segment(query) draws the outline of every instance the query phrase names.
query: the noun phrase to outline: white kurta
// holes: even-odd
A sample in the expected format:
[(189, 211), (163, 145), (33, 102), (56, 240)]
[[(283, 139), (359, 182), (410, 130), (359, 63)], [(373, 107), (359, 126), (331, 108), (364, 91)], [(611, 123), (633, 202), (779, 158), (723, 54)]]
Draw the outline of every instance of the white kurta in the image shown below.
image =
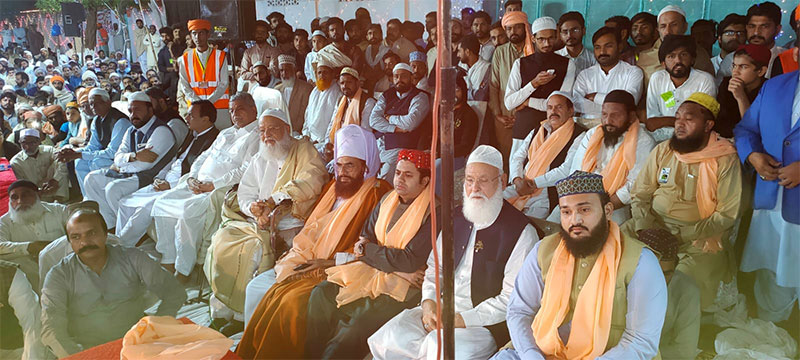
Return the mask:
[[(642, 94), (643, 80), (643, 71), (637, 66), (631, 65), (623, 61), (619, 61), (607, 74), (603, 70), (599, 64), (590, 67), (579, 73), (576, 80), (573, 91), (574, 99), (576, 102), (576, 111), (581, 112), (585, 118), (597, 119), (601, 117), (602, 105), (607, 94), (614, 90), (624, 90), (633, 95), (635, 101), (638, 103)], [(592, 93), (596, 93), (593, 101), (586, 99), (585, 96)]]
[[(254, 155), (243, 175), (239, 185), (237, 194), (240, 210), (249, 217), (254, 218), (250, 208), (253, 203), (271, 198), (277, 204), (284, 200), (292, 198), (287, 193), (281, 192), (272, 193), (278, 177), (286, 159), (268, 159), (259, 152)], [(285, 230), (304, 226), (303, 221), (290, 215), (286, 215), (280, 220), (277, 226), (278, 230)]]
[(212, 182), (215, 190), (209, 193), (194, 194), (188, 187), (187, 181), (181, 182), (176, 188), (169, 190), (156, 200), (151, 214), (155, 222), (157, 238), (156, 250), (162, 255), (162, 264), (175, 264), (176, 269), (182, 274), (187, 275), (192, 271), (197, 258), (197, 249), (203, 240), (206, 228), (218, 220), (220, 210), (215, 202), (220, 200), (229, 187), (239, 182), (251, 158), (258, 151), (259, 141), (258, 122), (254, 121), (242, 128), (231, 127), (221, 131), (210, 148), (204, 152), (196, 159), (188, 176), (203, 182)]
[[(614, 211), (612, 219), (620, 225), (631, 217), (630, 209), (631, 195), (630, 191), (637, 176), (644, 165), (650, 153), (656, 144), (653, 138), (642, 124), (640, 124), (636, 149), (636, 162), (628, 174), (626, 182), (615, 194), (625, 206)], [(537, 188), (542, 188), (550, 186), (555, 186), (556, 182), (567, 177), (575, 171), (581, 170), (588, 143), (595, 131), (602, 131), (601, 124), (588, 130), (573, 141), (567, 159), (558, 167), (534, 179)], [(627, 131), (613, 147), (606, 147), (604, 143), (599, 151), (594, 173), (600, 174), (606, 167), (616, 151), (618, 151), (624, 139), (628, 135)], [(547, 220), (559, 223), (560, 209), (556, 207)]]
[[(157, 198), (166, 193), (166, 191), (157, 191), (151, 186), (146, 186), (125, 197), (120, 200), (117, 213), (116, 234), (120, 239), (121, 245), (127, 247), (133, 247), (146, 232), (152, 221), (151, 210)], [(183, 153), (176, 155), (178, 156), (155, 177), (169, 182), (170, 188), (175, 188), (178, 184), (181, 177), (182, 169), (182, 163), (192, 145), (191, 143), (186, 148)], [(195, 139), (211, 130), (211, 127), (203, 132), (196, 135)]]
[[(536, 133), (533, 130), (523, 141), (513, 154), (511, 154), (509, 165), (509, 182), (513, 182), (517, 177), (524, 178), (527, 170), (531, 165), (528, 155), (531, 142)], [(550, 213), (550, 203), (547, 189), (543, 189), (538, 195), (529, 198), (522, 210), (527, 216), (540, 219), (546, 219)], [(515, 185), (509, 185), (504, 192), (504, 198), (508, 199), (518, 196)], [(538, 131), (546, 128), (545, 140), (552, 134), (551, 127), (548, 122), (543, 122)], [(575, 147), (569, 147), (565, 162), (573, 156), (576, 149)], [(573, 143), (580, 142), (581, 134)], [(547, 169), (552, 170), (552, 166)]]
[[(669, 75), (666, 70), (660, 70), (652, 74), (648, 85), (646, 105), (647, 118), (669, 116), (674, 116), (679, 106), (692, 94), (696, 92), (702, 92), (716, 98), (717, 92), (717, 88), (712, 75), (706, 72), (692, 68), (688, 78), (681, 86), (676, 88)], [(659, 142), (669, 139), (672, 135), (674, 131), (674, 127), (663, 127), (654, 131), (653, 134), (654, 139)]]
[(41, 341), (41, 323), (40, 318), (41, 310), (38, 297), (34, 291), (32, 285), (21, 270), (17, 270), (15, 273), (8, 290), (8, 302), (19, 322), (23, 335), (24, 346), (22, 349), (12, 350), (0, 349), (0, 358), (9, 359), (14, 359), (14, 358), (26, 360), (46, 359), (49, 352), (46, 352)]
[(332, 84), (327, 90), (321, 91), (315, 87), (312, 91), (309, 97), (308, 105), (305, 112), (305, 119), (301, 135), (308, 136), (312, 143), (325, 143), (328, 134), (325, 132), (338, 106), (338, 102), (342, 95), (342, 93), (338, 84)]
[[(528, 224), (522, 232), (505, 265), (502, 291), (496, 296), (485, 300), (479, 304), (473, 304), (471, 294), (471, 282), (474, 251), (466, 251), (454, 271), (455, 284), (454, 295), (455, 311), (462, 316), (467, 328), (455, 329), (455, 359), (486, 359), (496, 352), (497, 348), (506, 344), (496, 344), (487, 327), (505, 321), (506, 308), (513, 289), (516, 276), (530, 250), (539, 239), (534, 227)], [(424, 329), (421, 319), (423, 312), (421, 306), (403, 311), (388, 322), (368, 339), (371, 354), (377, 359), (435, 359), (437, 354), (436, 331), (428, 332)], [(427, 268), (422, 288), (422, 301), (435, 299), (435, 263), (432, 252), (427, 262)], [(491, 226), (494, 220), (489, 224), (475, 224), (466, 248), (473, 250), (477, 231)], [(441, 251), (441, 234), (436, 244)]]
[[(371, 114), (376, 104), (376, 100), (371, 97), (367, 97), (364, 95), (365, 100), (364, 107), (360, 115), (360, 119), (361, 121), (360, 126), (365, 129), (371, 132), (370, 119)], [(327, 127), (326, 134), (329, 135), (333, 127), (333, 125), (337, 112), (335, 109)], [(331, 143), (329, 136), (326, 136), (323, 144)], [(316, 147), (320, 150), (324, 147), (324, 145)], [(337, 111), (338, 109), (338, 102), (337, 104)]]

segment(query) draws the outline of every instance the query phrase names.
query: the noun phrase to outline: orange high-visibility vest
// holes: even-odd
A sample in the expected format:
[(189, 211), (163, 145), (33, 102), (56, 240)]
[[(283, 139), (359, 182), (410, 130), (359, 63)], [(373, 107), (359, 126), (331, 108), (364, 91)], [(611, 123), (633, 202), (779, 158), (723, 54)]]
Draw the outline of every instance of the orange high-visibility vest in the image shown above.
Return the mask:
[[(202, 99), (208, 99), (216, 90), (222, 66), (226, 66), (225, 61), (225, 52), (216, 49), (212, 49), (205, 68), (201, 62), (196, 49), (192, 49), (191, 51), (184, 53), (182, 57), (184, 67), (189, 78), (188, 81), (195, 94)], [(215, 108), (220, 109), (228, 109), (229, 105), (229, 90), (227, 87), (225, 92), (221, 98), (214, 103)]]

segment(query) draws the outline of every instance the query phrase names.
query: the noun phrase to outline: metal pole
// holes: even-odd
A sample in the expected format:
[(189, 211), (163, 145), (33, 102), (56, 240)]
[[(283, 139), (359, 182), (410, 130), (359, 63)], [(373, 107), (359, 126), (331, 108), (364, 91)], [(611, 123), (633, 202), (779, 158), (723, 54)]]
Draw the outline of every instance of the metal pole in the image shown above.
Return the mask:
[(455, 95), (455, 79), (456, 71), (452, 63), (451, 22), (451, 0), (439, 0), (438, 7), (438, 45), (437, 50), (438, 76), (441, 80), (440, 85), (439, 127), (440, 151), (442, 164), (441, 168), (442, 200), (441, 204), (442, 216), (442, 266), (443, 270), (442, 299), (442, 321), (443, 335), (442, 346), (444, 359), (454, 359), (454, 258), (453, 213), (454, 208), (453, 119), (453, 114)]

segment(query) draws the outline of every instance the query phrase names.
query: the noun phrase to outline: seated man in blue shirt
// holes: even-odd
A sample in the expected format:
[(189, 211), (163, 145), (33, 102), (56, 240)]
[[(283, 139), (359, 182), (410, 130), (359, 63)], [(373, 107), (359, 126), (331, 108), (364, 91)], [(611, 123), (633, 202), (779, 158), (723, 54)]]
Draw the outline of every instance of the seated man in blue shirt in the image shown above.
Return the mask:
[(577, 171), (555, 184), (558, 192), (561, 218), (561, 232), (545, 238), (534, 246), (518, 274), (508, 307), (506, 320), (514, 349), (504, 350), (495, 355), (495, 359), (651, 359), (658, 354), (659, 342), (667, 305), (667, 288), (659, 262), (655, 255), (641, 243), (622, 234), (617, 224), (611, 220), (613, 207), (603, 186), (602, 175)]

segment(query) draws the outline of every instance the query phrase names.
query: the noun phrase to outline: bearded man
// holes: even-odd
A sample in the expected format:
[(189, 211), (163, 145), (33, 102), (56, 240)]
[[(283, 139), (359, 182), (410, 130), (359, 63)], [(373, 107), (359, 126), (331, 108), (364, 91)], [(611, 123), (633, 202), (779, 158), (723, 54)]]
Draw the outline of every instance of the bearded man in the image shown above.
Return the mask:
[[(533, 179), (532, 190), (553, 186), (560, 180), (577, 170), (592, 172), (603, 175), (605, 188), (614, 207), (614, 221), (621, 223), (630, 218), (631, 188), (655, 143), (650, 135), (636, 117), (636, 107), (633, 95), (623, 90), (614, 90), (606, 95), (602, 107), (601, 124), (586, 131), (581, 138), (574, 141), (565, 161), (559, 166)], [(555, 208), (547, 220), (558, 222), (559, 210)]]
[[(502, 156), (498, 150), (490, 146), (481, 145), (470, 154), (466, 167), (463, 194), (464, 206), (455, 210), (453, 222), (454, 227), (455, 269), (455, 359), (486, 359), (508, 340), (508, 330), (505, 323), (506, 307), (514, 286), (514, 279), (526, 255), (538, 239), (537, 230), (529, 223), (525, 215), (503, 200), (502, 194), (506, 178), (504, 173)], [(435, 358), (437, 351), (437, 328), (441, 327), (436, 317), (436, 271), (435, 260), (432, 254), (427, 261), (428, 266), (422, 287), (422, 301), (421, 306), (405, 310), (388, 322), (368, 339), (371, 354), (377, 359), (412, 358)], [(441, 233), (437, 245), (441, 251)]]
[(259, 121), (260, 146), (258, 154), (254, 155), (242, 176), (237, 193), (238, 201), (226, 201), (223, 205), (223, 225), (214, 235), (206, 258), (204, 270), (214, 293), (210, 301), (212, 318), (231, 322), (233, 329), (243, 330), (243, 316), (246, 285), (253, 277), (273, 267), (276, 260), (285, 249), (291, 248), (293, 238), (301, 229), (328, 178), (325, 165), (313, 145), (306, 139), (297, 140), (291, 136), (290, 120), (282, 110), (273, 108), (264, 110)]
[(741, 167), (733, 144), (712, 130), (721, 105), (712, 97), (703, 93), (694, 93), (676, 111), (675, 133), (669, 141), (658, 145), (649, 156), (632, 189), (632, 220), (623, 226), (623, 230), (633, 235), (642, 230), (653, 228), (663, 228), (678, 237), (680, 245), (679, 255), (680, 259), (677, 269), (694, 279), (700, 289), (701, 309), (706, 310), (716, 303), (718, 291), (722, 286), (730, 287), (733, 276), (730, 251), (733, 247), (729, 240), (739, 213), (742, 189)]
[(56, 151), (54, 146), (42, 145), (42, 136), (37, 129), (26, 128), (19, 131), (20, 136), (19, 143), (23, 151), (19, 152), (11, 158), (10, 165), (18, 179), (25, 179), (41, 185), (40, 197), (47, 202), (66, 202), (69, 196), (69, 184), (67, 178), (67, 167), (62, 163), (57, 161), (55, 155)]
[(75, 100), (75, 96), (73, 94), (70, 90), (65, 88), (65, 80), (62, 76), (58, 75), (54, 75), (50, 80), (50, 84), (53, 89), (55, 100), (55, 104), (59, 105), (64, 109), (68, 103)]
[(311, 92), (305, 112), (305, 119), (302, 129), (301, 134), (307, 137), (314, 143), (318, 150), (321, 150), (327, 141), (327, 135), (326, 131), (342, 94), (340, 87), (333, 83), (338, 75), (337, 67), (329, 58), (321, 53), (317, 55), (317, 66), (315, 72), (317, 77), (316, 86)]
[(346, 67), (341, 70), (338, 82), (340, 88), (343, 95), (339, 101), (335, 112), (328, 126), (327, 132), (328, 136), (323, 154), (326, 161), (331, 160), (335, 135), (338, 130), (347, 125), (352, 124), (361, 126), (367, 130), (371, 130), (369, 123), (371, 114), (376, 102), (365, 90), (361, 88), (359, 74), (354, 68)]
[[(389, 184), (376, 178), (379, 161), (378, 152), (373, 135), (359, 126), (349, 125), (342, 128), (336, 135), (335, 157), (336, 161), (336, 180), (328, 185), (300, 233), (293, 240), (292, 249), (276, 263), (274, 268), (253, 279), (247, 289), (246, 312), (247, 327), (236, 352), (241, 358), (302, 358), (306, 339), (306, 320), (308, 299), (313, 288), (327, 277), (324, 269), (356, 260), (352, 250), (359, 234), (373, 207), (390, 188)], [(248, 316), (248, 303), (260, 301), (252, 316)], [(264, 284), (270, 289), (262, 298)], [(289, 333), (285, 329), (294, 329)]]
[(559, 198), (561, 230), (536, 244), (520, 270), (508, 308), (507, 320), (513, 348), (501, 351), (493, 359), (650, 359), (657, 356), (660, 337), (667, 305), (667, 288), (657, 257), (640, 242), (623, 234), (612, 218), (614, 207), (604, 187), (603, 175), (578, 171), (557, 183)]
[(66, 234), (63, 226), (68, 216), (66, 206), (54, 203), (47, 203), (40, 200), (38, 193), (38, 186), (33, 182), (26, 180), (17, 180), (8, 187), (9, 207), (8, 213), (0, 217), (0, 260), (5, 260), (18, 264), (29, 280), (37, 288), (39, 284), (39, 275), (37, 261), (39, 253), (46, 245)]
[(355, 262), (327, 269), (327, 279), (315, 287), (310, 297), (308, 309), (308, 334), (305, 346), (307, 358), (362, 358), (369, 353), (366, 338), (402, 310), (413, 307), (419, 303), (425, 264), (431, 249), (430, 198), (430, 153), (417, 150), (402, 150), (398, 156), (398, 163), (394, 180), (395, 190), (386, 195), (375, 207), (354, 248), (357, 258)]

